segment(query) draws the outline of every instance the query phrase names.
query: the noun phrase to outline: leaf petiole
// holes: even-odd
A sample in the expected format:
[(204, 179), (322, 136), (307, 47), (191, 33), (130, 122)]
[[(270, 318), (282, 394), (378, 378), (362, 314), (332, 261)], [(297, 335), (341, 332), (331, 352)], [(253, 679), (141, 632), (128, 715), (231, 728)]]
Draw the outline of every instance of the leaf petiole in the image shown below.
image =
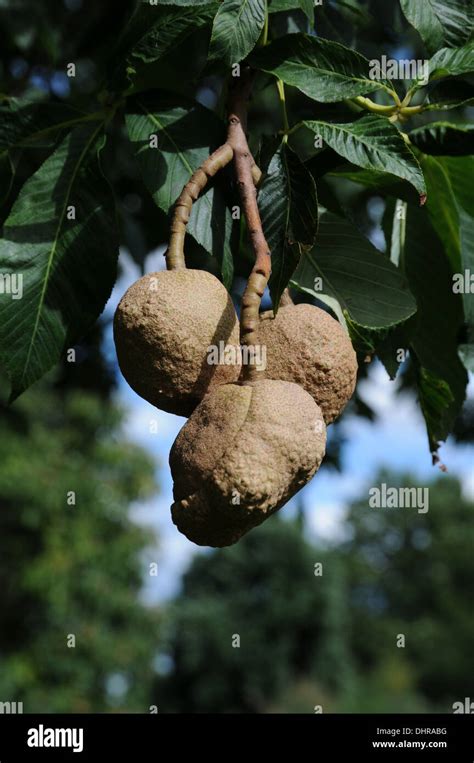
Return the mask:
[(377, 104), (370, 99), (362, 96), (357, 96), (350, 101), (360, 106), (366, 110), (378, 114), (388, 116), (392, 115), (396, 113), (398, 109), (398, 105), (383, 105)]
[(277, 79), (276, 82), (279, 98), (280, 103), (282, 111), (283, 125), (284, 129), (283, 142), (287, 142), (288, 136), (290, 133), (290, 129), (287, 112), (286, 105), (286, 100), (284, 84), (281, 79)]

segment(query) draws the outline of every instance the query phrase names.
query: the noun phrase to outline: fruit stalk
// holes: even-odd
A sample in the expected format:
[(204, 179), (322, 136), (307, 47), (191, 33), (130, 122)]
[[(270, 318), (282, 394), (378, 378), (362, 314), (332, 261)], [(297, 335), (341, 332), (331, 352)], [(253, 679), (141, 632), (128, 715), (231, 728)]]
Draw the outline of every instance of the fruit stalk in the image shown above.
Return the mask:
[(233, 159), (233, 150), (229, 144), (225, 143), (209, 156), (201, 166), (193, 174), (183, 189), (175, 204), (171, 225), (171, 233), (168, 248), (165, 254), (168, 270), (186, 269), (184, 253), (184, 240), (193, 202), (197, 199), (202, 191), (206, 186), (210, 178), (214, 177), (220, 169), (224, 168)]
[(253, 81), (253, 73), (246, 68), (239, 79), (231, 90), (230, 95), (228, 121), (228, 142), (233, 149), (236, 178), (248, 231), (255, 257), (255, 262), (242, 298), (240, 337), (241, 343), (249, 348), (249, 363), (244, 367), (243, 382), (264, 378), (262, 372), (258, 370), (255, 353), (251, 351), (258, 343), (259, 310), (262, 297), (271, 273), (271, 260), (270, 251), (263, 232), (257, 201), (257, 193), (252, 174), (253, 158), (249, 149), (245, 131), (247, 120), (247, 104)]
[[(234, 150), (227, 140), (223, 145), (213, 152), (193, 174), (184, 187), (174, 206), (173, 214), (170, 229), (170, 240), (165, 256), (168, 270), (185, 269), (184, 244), (186, 229), (191, 214), (192, 206), (207, 185), (209, 180), (232, 161)], [(252, 180), (256, 187), (261, 180), (262, 172), (256, 164), (252, 155), (250, 154)]]

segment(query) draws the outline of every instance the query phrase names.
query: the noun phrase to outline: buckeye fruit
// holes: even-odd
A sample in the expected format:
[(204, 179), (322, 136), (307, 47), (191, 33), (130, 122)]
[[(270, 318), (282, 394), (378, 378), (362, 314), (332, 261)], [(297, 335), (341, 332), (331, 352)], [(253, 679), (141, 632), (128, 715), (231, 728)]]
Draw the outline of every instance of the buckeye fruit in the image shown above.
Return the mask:
[(233, 544), (248, 531), (261, 523), (280, 508), (311, 479), (319, 467), (325, 452), (326, 430), (321, 411), (310, 395), (297, 385), (289, 382), (264, 379), (240, 384), (228, 384), (217, 388), (206, 395), (179, 433), (170, 451), (170, 465), (174, 483), (174, 502), (171, 508), (173, 521), (181, 532), (196, 544), (219, 547)]
[(183, 416), (190, 414), (207, 391), (215, 386), (237, 380), (240, 370), (240, 357), (236, 356), (234, 364), (209, 364), (209, 346), (239, 345), (239, 324), (231, 298), (224, 286), (211, 274), (201, 270), (179, 269), (148, 274), (136, 281), (126, 292), (117, 308), (114, 319), (114, 339), (121, 372), (131, 387), (142, 397), (160, 409)]
[(357, 370), (357, 358), (348, 335), (340, 323), (320, 308), (306, 304), (282, 306), (274, 317), (273, 311), (263, 312), (260, 317), (259, 330), (259, 343), (266, 348), (266, 377), (270, 379), (279, 379), (296, 383), (302, 386), (312, 397), (321, 408), (326, 424), (332, 423), (340, 414), (353, 394), (356, 382)]

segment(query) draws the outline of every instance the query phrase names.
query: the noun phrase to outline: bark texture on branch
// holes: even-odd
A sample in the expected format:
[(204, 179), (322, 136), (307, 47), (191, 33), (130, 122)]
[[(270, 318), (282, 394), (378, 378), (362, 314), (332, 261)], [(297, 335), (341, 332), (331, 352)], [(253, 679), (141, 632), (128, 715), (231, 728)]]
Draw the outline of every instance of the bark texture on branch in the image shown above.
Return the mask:
[(237, 185), (242, 203), (242, 208), (255, 257), (255, 262), (242, 298), (241, 323), (241, 344), (254, 349), (253, 353), (249, 353), (249, 363), (244, 367), (243, 381), (253, 381), (258, 378), (263, 378), (263, 372), (258, 370), (255, 354), (258, 341), (259, 310), (263, 294), (271, 273), (271, 262), (270, 251), (264, 235), (258, 205), (253, 170), (255, 163), (249, 148), (246, 136), (247, 116), (247, 104), (253, 81), (253, 74), (247, 68), (236, 81), (230, 92), (228, 123), (228, 142), (232, 148)]
[(214, 177), (217, 172), (229, 164), (233, 157), (233, 150), (229, 144), (225, 143), (206, 159), (204, 163), (194, 173), (183, 189), (175, 204), (171, 225), (171, 233), (168, 248), (165, 254), (167, 267), (168, 270), (184, 269), (186, 267), (184, 255), (184, 242), (186, 230), (193, 204), (206, 186), (210, 178)]
[[(165, 254), (168, 270), (182, 269), (186, 267), (184, 255), (184, 243), (187, 225), (191, 214), (192, 206), (207, 185), (209, 180), (230, 163), (234, 155), (234, 149), (229, 138), (224, 144), (211, 154), (193, 174), (184, 187), (175, 204), (170, 229), (171, 233), (168, 248)], [(250, 91), (252, 78), (247, 72), (244, 78), (239, 78), (239, 85), (232, 87), (233, 97), (241, 112), (240, 118), (246, 118), (245, 104)], [(248, 155), (250, 159), (250, 169), (253, 184), (257, 187), (263, 175), (247, 147)]]
[(247, 117), (247, 104), (253, 82), (254, 74), (247, 67), (240, 78), (236, 78), (230, 90), (227, 141), (211, 155), (191, 177), (184, 187), (174, 206), (169, 244), (165, 256), (168, 270), (182, 269), (186, 268), (184, 254), (184, 240), (192, 206), (208, 183), (209, 179), (213, 177), (233, 159), (237, 184), (248, 231), (255, 257), (255, 263), (242, 298), (240, 343), (249, 347), (249, 362), (244, 371), (244, 382), (262, 378), (262, 372), (258, 370), (255, 352), (258, 342), (259, 311), (261, 300), (271, 272), (271, 261), (269, 248), (264, 236), (257, 201), (256, 187), (263, 176), (250, 151), (246, 137)]

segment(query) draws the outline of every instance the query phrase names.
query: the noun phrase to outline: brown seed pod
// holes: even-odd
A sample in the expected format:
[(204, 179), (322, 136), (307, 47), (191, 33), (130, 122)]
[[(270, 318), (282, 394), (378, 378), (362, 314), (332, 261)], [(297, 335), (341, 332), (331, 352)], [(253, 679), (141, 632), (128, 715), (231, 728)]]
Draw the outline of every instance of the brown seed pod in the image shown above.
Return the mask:
[(344, 328), (326, 312), (312, 305), (302, 304), (281, 307), (275, 318), (272, 311), (261, 314), (259, 329), (259, 343), (266, 348), (266, 376), (270, 379), (281, 379), (299, 384), (311, 395), (322, 410), (326, 424), (332, 423), (340, 414), (353, 394), (356, 382), (357, 370), (357, 359), (350, 340)]
[(116, 311), (114, 321), (114, 337), (120, 368), (126, 380), (138, 394), (160, 409), (183, 416), (189, 416), (209, 388), (237, 380), (240, 370), (240, 358), (237, 353), (235, 364), (210, 363), (209, 348), (230, 345), (239, 346), (239, 324), (232, 301), (224, 286), (213, 275), (201, 270), (179, 269), (148, 274), (137, 281), (127, 290)]
[(230, 545), (281, 507), (310, 480), (319, 467), (325, 452), (326, 430), (321, 411), (312, 398), (300, 387), (287, 381), (261, 380), (252, 383), (222, 385), (206, 395), (176, 438), (170, 453), (170, 464), (174, 482), (174, 503), (171, 508), (173, 521), (181, 532), (196, 544), (219, 547)]

